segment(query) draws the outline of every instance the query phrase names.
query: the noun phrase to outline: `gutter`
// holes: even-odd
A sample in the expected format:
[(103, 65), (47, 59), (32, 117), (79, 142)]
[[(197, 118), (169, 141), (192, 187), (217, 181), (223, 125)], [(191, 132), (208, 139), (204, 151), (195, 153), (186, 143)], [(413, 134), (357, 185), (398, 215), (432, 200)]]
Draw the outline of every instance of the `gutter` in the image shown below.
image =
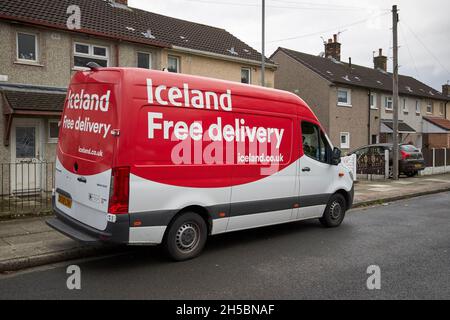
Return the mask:
[[(183, 47), (176, 46), (172, 46), (172, 49), (179, 52), (189, 53), (192, 54), (207, 57), (218, 58), (216, 59), (226, 60), (234, 62), (240, 62), (254, 66), (261, 66), (261, 65), (260, 61), (256, 61), (254, 60), (237, 57), (232, 57), (227, 55), (209, 52), (201, 50), (192, 49)], [(267, 63), (266, 61), (266, 68), (268, 65), (268, 67), (273, 69), (277, 69), (277, 65), (273, 63)]]

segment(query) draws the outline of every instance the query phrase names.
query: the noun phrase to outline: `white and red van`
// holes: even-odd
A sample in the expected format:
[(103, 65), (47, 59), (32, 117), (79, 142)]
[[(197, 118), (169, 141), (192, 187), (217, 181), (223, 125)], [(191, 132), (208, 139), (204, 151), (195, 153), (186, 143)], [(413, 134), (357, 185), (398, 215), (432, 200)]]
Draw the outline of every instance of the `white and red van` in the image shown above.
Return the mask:
[(46, 221), (50, 226), (71, 237), (85, 242), (104, 241), (137, 245), (154, 245), (163, 243), (170, 256), (176, 260), (192, 258), (201, 252), (208, 236), (228, 232), (307, 219), (318, 218), (327, 227), (339, 226), (353, 201), (353, 177), (349, 170), (340, 164), (340, 151), (333, 147), (312, 110), (296, 95), (283, 91), (207, 78), (133, 68), (93, 68), (75, 73), (70, 85), (61, 119), (56, 168), (56, 183), (53, 200), (56, 217)]

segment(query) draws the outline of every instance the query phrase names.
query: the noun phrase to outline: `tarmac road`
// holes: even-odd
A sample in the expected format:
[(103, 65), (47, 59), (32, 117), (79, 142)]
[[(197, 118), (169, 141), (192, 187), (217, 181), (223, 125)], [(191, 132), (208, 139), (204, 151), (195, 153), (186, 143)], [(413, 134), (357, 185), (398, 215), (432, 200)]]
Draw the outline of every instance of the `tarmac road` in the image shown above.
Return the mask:
[[(196, 259), (179, 263), (168, 262), (157, 247), (140, 247), (123, 255), (58, 264), (7, 275), (0, 275), (0, 299), (223, 299), (450, 299), (450, 192), (399, 201), (388, 205), (350, 211), (341, 227), (334, 229), (325, 229), (316, 221), (307, 221), (228, 234), (210, 238), (204, 253)], [(66, 269), (69, 264), (77, 264), (81, 269), (81, 290), (68, 290), (66, 284), (68, 276)], [(369, 275), (366, 269), (371, 265), (379, 266), (381, 274), (381, 290), (369, 290), (366, 285)]]

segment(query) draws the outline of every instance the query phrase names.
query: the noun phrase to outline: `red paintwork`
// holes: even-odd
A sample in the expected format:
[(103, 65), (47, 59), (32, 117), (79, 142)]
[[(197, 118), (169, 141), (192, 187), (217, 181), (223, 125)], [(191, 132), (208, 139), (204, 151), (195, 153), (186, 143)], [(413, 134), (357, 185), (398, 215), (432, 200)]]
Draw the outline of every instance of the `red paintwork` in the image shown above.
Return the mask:
[[(79, 72), (74, 75), (69, 90), (74, 91), (83, 89), (90, 94), (104, 95), (107, 90), (111, 90), (110, 108), (108, 112), (78, 110), (68, 109), (66, 104), (62, 119), (66, 116), (70, 118), (89, 117), (91, 121), (111, 123), (111, 129), (120, 129), (120, 138), (108, 134), (104, 139), (97, 134), (81, 132), (66, 129), (61, 126), (58, 154), (58, 158), (66, 169), (74, 173), (74, 162), (78, 164), (78, 175), (93, 175), (118, 166), (130, 166), (132, 174), (155, 182), (186, 187), (223, 187), (253, 182), (267, 177), (260, 171), (269, 164), (211, 164), (203, 163), (174, 165), (171, 156), (172, 150), (180, 141), (162, 140), (162, 130), (156, 131), (154, 140), (148, 139), (148, 112), (161, 112), (165, 117), (161, 120), (183, 121), (189, 124), (195, 121), (201, 121), (205, 132), (218, 117), (222, 117), (222, 127), (226, 124), (234, 124), (236, 118), (245, 120), (245, 124), (251, 127), (271, 127), (285, 130), (279, 151), (284, 154), (284, 160), (275, 171), (280, 171), (297, 160), (302, 154), (300, 136), (300, 118), (318, 123), (317, 118), (303, 100), (293, 94), (283, 91), (200, 77), (130, 68), (105, 68), (97, 71)], [(219, 95), (231, 89), (233, 111), (213, 110), (201, 110), (190, 107), (148, 105), (146, 79), (152, 79), (153, 87), (163, 84), (169, 87), (177, 86), (182, 89), (184, 83), (188, 83), (190, 89), (215, 92)], [(78, 153), (79, 146), (96, 150), (103, 150), (103, 157), (99, 157)], [(207, 150), (209, 142), (203, 142), (202, 150)], [(167, 101), (167, 90), (160, 96)], [(224, 148), (226, 142), (215, 142)], [(229, 146), (236, 147), (236, 142), (230, 142)], [(248, 153), (248, 143), (246, 143), (246, 153)]]

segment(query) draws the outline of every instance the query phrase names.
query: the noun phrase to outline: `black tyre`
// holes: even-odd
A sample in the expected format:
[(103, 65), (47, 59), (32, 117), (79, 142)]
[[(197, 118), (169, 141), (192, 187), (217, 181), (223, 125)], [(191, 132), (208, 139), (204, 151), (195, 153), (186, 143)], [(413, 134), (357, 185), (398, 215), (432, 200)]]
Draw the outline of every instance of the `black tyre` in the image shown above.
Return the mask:
[(169, 227), (166, 234), (163, 245), (166, 252), (170, 258), (177, 261), (181, 261), (194, 258), (200, 254), (205, 245), (207, 237), (207, 225), (201, 216), (192, 212), (187, 212), (177, 217)]
[(337, 193), (332, 195), (325, 209), (323, 216), (319, 220), (324, 226), (330, 228), (337, 227), (341, 224), (344, 219), (347, 207), (346, 206), (346, 201), (343, 195)]
[(418, 171), (411, 171), (413, 172), (408, 172), (405, 174), (409, 177), (413, 177), (417, 175), (418, 173)]

